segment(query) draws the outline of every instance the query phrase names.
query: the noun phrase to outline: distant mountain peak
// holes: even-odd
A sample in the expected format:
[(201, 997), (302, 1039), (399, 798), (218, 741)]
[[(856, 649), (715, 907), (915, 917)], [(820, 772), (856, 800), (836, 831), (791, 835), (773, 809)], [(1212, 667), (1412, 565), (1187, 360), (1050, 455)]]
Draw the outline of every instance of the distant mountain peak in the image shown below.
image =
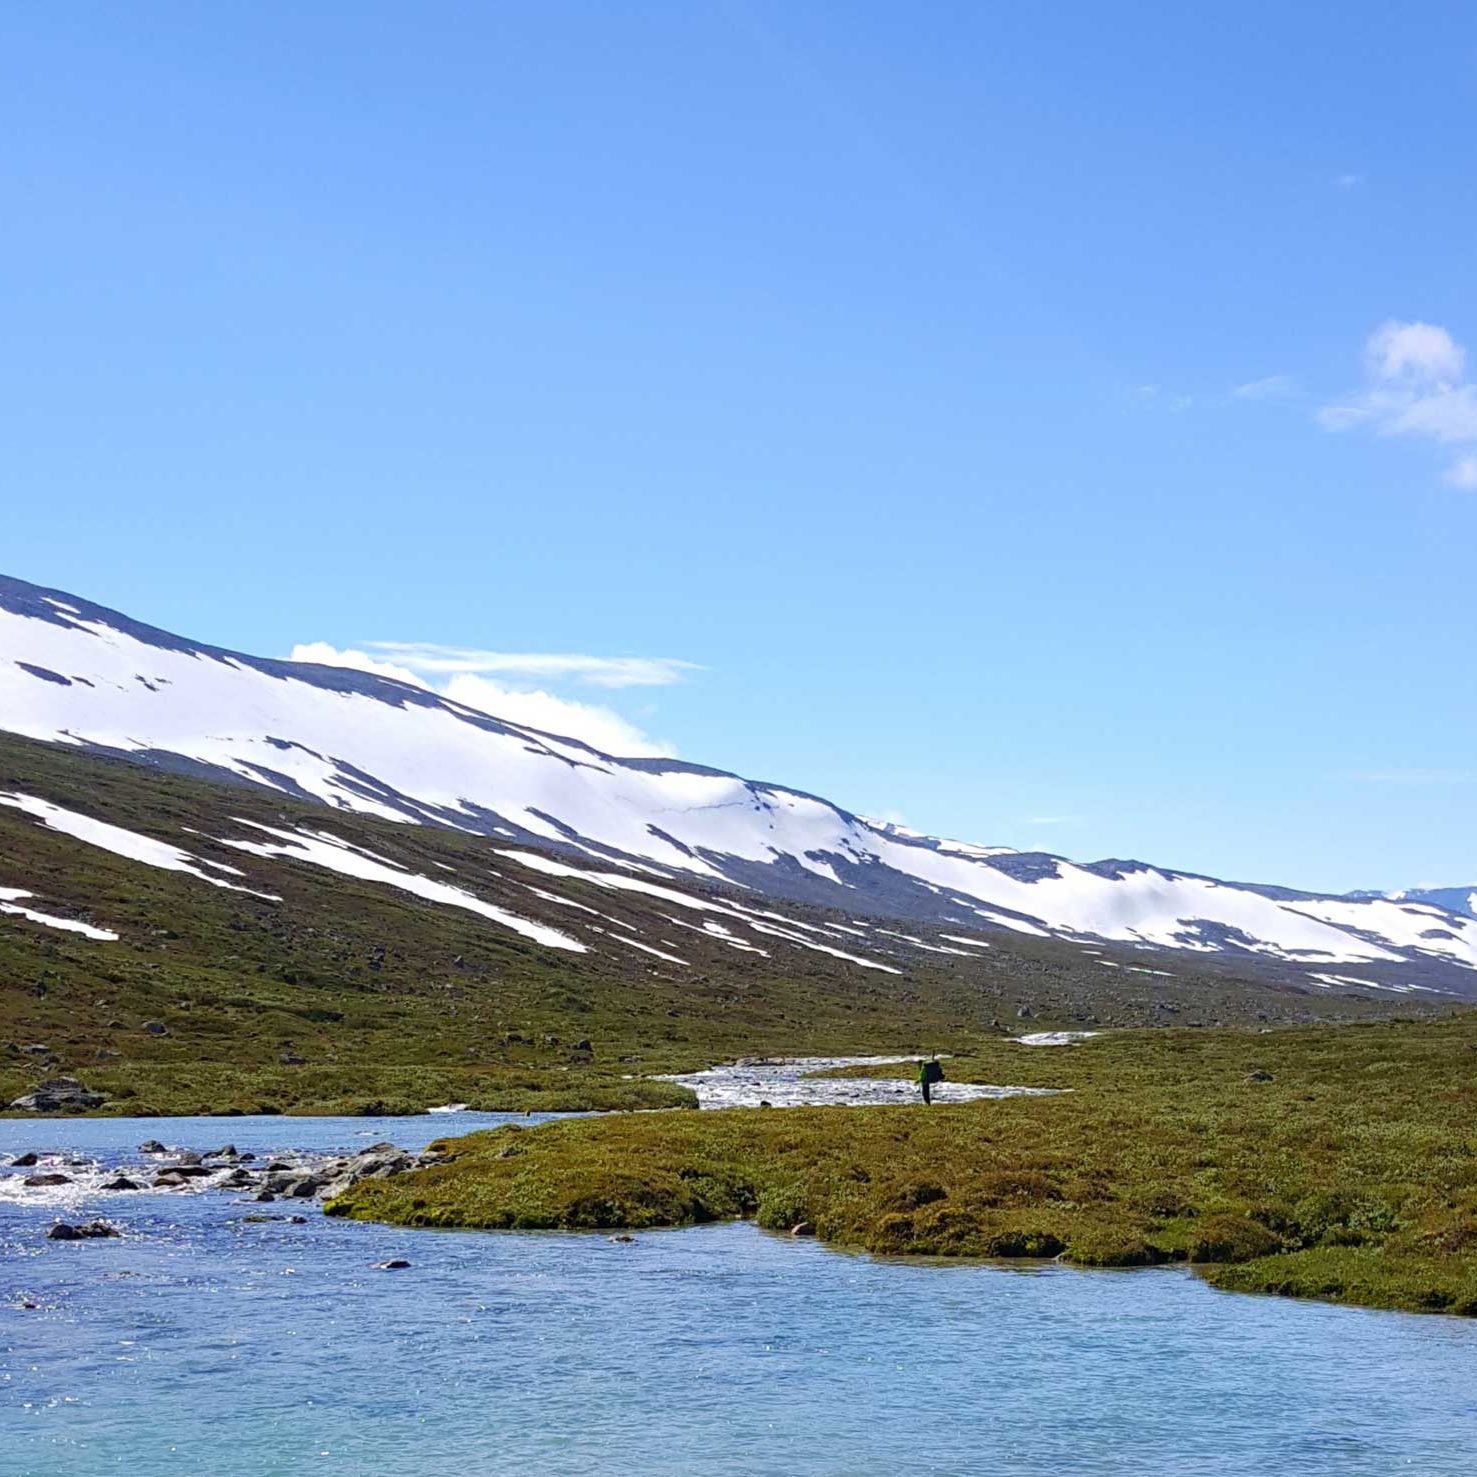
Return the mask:
[(1375, 890), (1364, 890), (1347, 894), (1351, 899), (1364, 900), (1379, 899), (1394, 902), (1410, 902), (1430, 905), (1464, 916), (1477, 918), (1477, 885), (1467, 886), (1414, 888), (1383, 892)]

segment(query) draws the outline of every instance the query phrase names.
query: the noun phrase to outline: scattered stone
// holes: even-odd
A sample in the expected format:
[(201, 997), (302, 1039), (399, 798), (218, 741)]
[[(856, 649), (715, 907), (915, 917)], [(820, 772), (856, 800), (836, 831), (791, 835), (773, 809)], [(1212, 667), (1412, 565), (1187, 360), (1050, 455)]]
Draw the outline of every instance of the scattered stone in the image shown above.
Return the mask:
[(35, 1166), (39, 1162), (38, 1155), (33, 1151), (29, 1151), (18, 1156), (12, 1160), (12, 1167), (19, 1168), (26, 1168)]
[(1262, 1069), (1257, 1069), (1247, 1074), (1246, 1081), (1254, 1083), (1264, 1083), (1274, 1081), (1272, 1074)]
[(117, 1058), (122, 1054), (116, 1050), (104, 1047), (99, 1047), (95, 1053), (97, 1060), (107, 1060)]
[(73, 1183), (71, 1176), (57, 1172), (47, 1172), (27, 1176), (23, 1182), (26, 1187), (46, 1187)]
[(294, 1052), (289, 1050), (284, 1050), (279, 1055), (279, 1061), (281, 1065), (288, 1066), (305, 1065), (305, 1059), (301, 1056)]
[(1029, 1019), (1033, 1018), (1033, 1012), (1029, 1006), (1023, 1005), (1017, 1011), (1017, 1017), (1021, 1019)]
[(612, 1243), (621, 1244), (627, 1244), (635, 1242), (635, 1237), (629, 1234), (621, 1233), (623, 1234), (612, 1235), (609, 1239)]
[(105, 1102), (104, 1096), (88, 1089), (74, 1077), (58, 1077), (43, 1081), (31, 1092), (11, 1102), (9, 1106), (12, 1111), (39, 1112), (82, 1111), (99, 1107)]
[(207, 1152), (204, 1157), (209, 1158), (231, 1158), (233, 1159), (237, 1157), (237, 1150), (234, 1144), (229, 1144), (219, 1149)]
[(772, 1104), (770, 1100), (765, 1099), (761, 1099), (758, 1105), (761, 1108), (771, 1108)]
[(135, 1191), (143, 1188), (140, 1184), (121, 1174), (102, 1184), (101, 1189), (105, 1191)]
[(188, 1183), (188, 1177), (178, 1169), (169, 1169), (156, 1174), (152, 1182), (153, 1188), (176, 1188), (181, 1187)]
[(812, 1222), (802, 1221), (792, 1227), (790, 1231), (791, 1237), (812, 1237), (816, 1235), (816, 1229)]
[(27, 1054), (38, 1055), (50, 1055), (50, 1047), (44, 1044), (31, 1044), (22, 1048), (22, 1051)]
[(162, 1022), (150, 1020), (143, 1023), (140, 1029), (145, 1033), (156, 1036), (164, 1036), (169, 1034), (168, 1029)]
[(274, 1192), (269, 1190), (263, 1189), (253, 1197), (257, 1203), (262, 1203), (273, 1202), (277, 1198)]
[(177, 1157), (178, 1166), (186, 1166), (193, 1167), (200, 1166), (203, 1162), (204, 1155), (194, 1151), (181, 1151)]
[(587, 1053), (593, 1050), (591, 1042), (589, 1038), (582, 1038), (573, 1044), (571, 1049), (576, 1052), (583, 1052)]
[(167, 1152), (165, 1146), (157, 1140), (153, 1139), (146, 1141), (139, 1146), (139, 1152), (153, 1154), (161, 1154)]
[(47, 1232), (47, 1238), (58, 1240), (103, 1239), (120, 1237), (121, 1233), (118, 1229), (105, 1221), (97, 1220), (91, 1222), (74, 1225), (62, 1222), (52, 1225)]
[(374, 1265), (376, 1270), (395, 1270), (408, 1268), (412, 1265), (407, 1259), (394, 1258)]

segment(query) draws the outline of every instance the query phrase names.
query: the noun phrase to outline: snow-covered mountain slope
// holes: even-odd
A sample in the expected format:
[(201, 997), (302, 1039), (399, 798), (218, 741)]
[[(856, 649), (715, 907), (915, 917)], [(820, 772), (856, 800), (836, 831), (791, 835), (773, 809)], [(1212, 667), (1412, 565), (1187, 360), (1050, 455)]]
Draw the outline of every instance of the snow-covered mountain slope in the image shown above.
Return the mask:
[(1477, 970), (1477, 921), (1425, 903), (1337, 898), (1218, 881), (1123, 860), (1080, 864), (1054, 856), (941, 840), (865, 819), (813, 795), (674, 760), (614, 758), (575, 741), (510, 724), (393, 680), (350, 670), (253, 658), (175, 637), (68, 594), (0, 577), (0, 728), (31, 738), (121, 754), (139, 761), (259, 785), (341, 810), (566, 849), (655, 882), (688, 874), (724, 880), (759, 892), (866, 913), (1252, 958), (1307, 967), (1354, 964), (1389, 977), (1439, 983)]

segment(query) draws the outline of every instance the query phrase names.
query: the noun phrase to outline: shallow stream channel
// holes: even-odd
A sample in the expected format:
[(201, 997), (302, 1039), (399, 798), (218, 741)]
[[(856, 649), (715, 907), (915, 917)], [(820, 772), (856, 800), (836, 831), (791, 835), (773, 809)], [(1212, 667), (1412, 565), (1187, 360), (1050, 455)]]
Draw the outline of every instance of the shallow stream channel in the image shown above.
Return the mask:
[[(874, 1057), (823, 1057), (747, 1060), (665, 1079), (688, 1086), (696, 1093), (701, 1108), (747, 1107), (842, 1106), (896, 1105), (919, 1100), (920, 1089), (915, 1077), (885, 1077), (824, 1078), (816, 1074), (840, 1068), (892, 1065), (903, 1059), (895, 1055)], [(1050, 1095), (1055, 1089), (943, 1082), (933, 1086), (933, 1101), (943, 1103), (1023, 1096)]]
[[(231, 1143), (246, 1164), (315, 1163), (387, 1141), (417, 1153), (437, 1136), (510, 1122), (509, 1115), (458, 1113), (394, 1119), (270, 1118), (0, 1120), (0, 1477), (328, 1474), (410, 1477), (502, 1473), (891, 1477), (892, 1473), (1196, 1477), (1245, 1472), (1294, 1477), (1469, 1476), (1477, 1467), (1477, 1323), (1219, 1294), (1180, 1268), (1120, 1272), (865, 1258), (733, 1223), (635, 1235), (431, 1232), (325, 1218), (313, 1199), (260, 1201), (200, 1176), (172, 1189), (103, 1190), (117, 1174), (149, 1187), (161, 1165)], [(744, 1082), (694, 1084), (709, 1101), (810, 1101), (804, 1063), (738, 1066)], [(58, 1242), (49, 1227), (100, 1217), (118, 1236)], [(66, 1175), (66, 1183), (25, 1186), (37, 1173)]]

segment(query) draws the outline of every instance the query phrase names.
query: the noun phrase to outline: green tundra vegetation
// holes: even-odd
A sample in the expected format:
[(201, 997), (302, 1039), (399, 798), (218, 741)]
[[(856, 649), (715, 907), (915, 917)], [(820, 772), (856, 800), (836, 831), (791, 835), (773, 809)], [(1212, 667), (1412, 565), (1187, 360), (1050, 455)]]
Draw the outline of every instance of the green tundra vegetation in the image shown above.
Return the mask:
[(1447, 1020), (1265, 1030), (1114, 1032), (1071, 1048), (1033, 1049), (992, 1041), (947, 1064), (950, 1079), (1058, 1087), (1061, 1094), (940, 1106), (737, 1110), (577, 1119), (444, 1141), (449, 1162), (408, 1177), (361, 1184), (329, 1208), (335, 1214), (435, 1227), (636, 1229), (750, 1216), (770, 1229), (808, 1229), (837, 1246), (891, 1254), (1031, 1258), (1058, 1257), (1087, 1266), (1131, 1266), (1187, 1260), (1217, 1286), (1412, 1310), (1477, 1314), (1477, 1017), (1465, 1013)]
[[(664, 901), (525, 872), (499, 855), (495, 839), (341, 813), (258, 788), (225, 784), (0, 735), (0, 790), (28, 793), (241, 869), (245, 893), (131, 860), (38, 825), (29, 815), (0, 806), (0, 885), (33, 890), (35, 907), (117, 931), (111, 943), (0, 916), (0, 1108), (46, 1077), (69, 1072), (106, 1097), (102, 1113), (415, 1111), (451, 1100), (501, 1110), (649, 1107), (692, 1102), (684, 1088), (643, 1079), (757, 1053), (836, 1054), (982, 1049), (1027, 1009), (1037, 1025), (1359, 1020), (1390, 1013), (1391, 1002), (1254, 973), (1247, 963), (1176, 958), (1165, 974), (1134, 973), (1147, 956), (1108, 949), (1114, 970), (1070, 943), (995, 932), (978, 959), (926, 952), (889, 938), (896, 975), (778, 943), (767, 954), (739, 953), (693, 928), (678, 933)], [(253, 835), (248, 823), (329, 833), (424, 876), (444, 878), (522, 916), (563, 929), (579, 926), (583, 906), (655, 943), (675, 938), (686, 968), (591, 936), (585, 955), (541, 947), (466, 911), (299, 863), (242, 856), (219, 839)], [(785, 903), (785, 916), (819, 923), (837, 915)], [(904, 931), (937, 944), (936, 929), (909, 924)]]

